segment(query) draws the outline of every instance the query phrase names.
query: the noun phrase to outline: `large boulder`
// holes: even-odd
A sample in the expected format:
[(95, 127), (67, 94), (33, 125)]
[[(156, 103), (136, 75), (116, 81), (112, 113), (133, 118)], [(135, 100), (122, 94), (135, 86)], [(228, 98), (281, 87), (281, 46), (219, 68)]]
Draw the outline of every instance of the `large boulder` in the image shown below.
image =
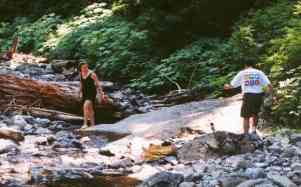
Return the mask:
[(202, 159), (205, 160), (212, 159), (220, 157), (227, 155), (233, 155), (242, 154), (250, 152), (254, 152), (258, 148), (262, 147), (262, 142), (259, 137), (252, 139), (248, 136), (221, 131), (217, 132), (203, 135), (194, 139), (194, 140), (183, 145), (177, 152), (178, 158), (182, 161), (190, 161)]

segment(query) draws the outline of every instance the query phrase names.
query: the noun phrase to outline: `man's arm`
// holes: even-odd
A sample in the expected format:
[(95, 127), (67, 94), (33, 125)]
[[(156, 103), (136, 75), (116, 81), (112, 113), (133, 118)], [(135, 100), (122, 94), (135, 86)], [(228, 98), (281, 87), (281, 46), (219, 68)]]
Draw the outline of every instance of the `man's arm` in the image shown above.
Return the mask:
[(225, 84), (224, 87), (225, 90), (228, 90), (239, 87), (240, 85), (241, 87), (241, 72), (239, 72), (233, 79), (230, 84)]
[(266, 90), (268, 94), (272, 95), (273, 93), (273, 87), (270, 81), (266, 75), (264, 74), (266, 73), (261, 72), (261, 78), (264, 86), (265, 85), (267, 88), (267, 90)]

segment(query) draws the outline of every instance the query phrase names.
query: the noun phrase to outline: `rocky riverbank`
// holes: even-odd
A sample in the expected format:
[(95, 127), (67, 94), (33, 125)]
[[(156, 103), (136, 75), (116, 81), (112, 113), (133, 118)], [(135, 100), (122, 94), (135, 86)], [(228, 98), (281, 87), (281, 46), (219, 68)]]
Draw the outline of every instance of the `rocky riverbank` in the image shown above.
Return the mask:
[[(132, 148), (128, 146), (129, 152), (125, 154), (113, 154), (108, 150), (104, 150), (105, 145), (108, 141), (105, 137), (95, 134), (89, 134), (81, 133), (76, 130), (79, 126), (61, 121), (52, 121), (24, 115), (11, 114), (7, 115), (1, 115), (0, 129), (10, 129), (19, 133), (24, 137), (24, 141), (10, 141), (9, 136), (4, 139), (0, 139), (0, 185), (5, 186), (29, 186), (33, 185), (56, 186), (99, 186), (96, 184), (102, 184), (106, 186), (178, 186), (182, 187), (219, 186), (227, 187), (238, 186), (242, 187), (261, 186), (301, 186), (301, 135), (288, 130), (261, 139), (255, 136), (247, 137), (240, 135), (219, 131), (207, 135), (197, 131), (184, 130), (176, 136), (171, 138), (166, 141), (158, 142), (158, 150), (152, 152), (153, 159), (147, 157), (149, 147), (145, 147), (145, 151), (140, 155), (131, 154)], [(172, 151), (160, 152), (164, 148), (171, 147)]]

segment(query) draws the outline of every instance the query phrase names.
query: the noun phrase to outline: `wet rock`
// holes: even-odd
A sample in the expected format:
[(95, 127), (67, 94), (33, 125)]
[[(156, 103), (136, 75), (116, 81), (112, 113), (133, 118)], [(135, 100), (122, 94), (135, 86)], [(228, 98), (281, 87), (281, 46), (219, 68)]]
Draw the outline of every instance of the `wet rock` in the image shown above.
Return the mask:
[(192, 182), (184, 182), (180, 184), (179, 187), (196, 187), (196, 184)]
[(233, 167), (231, 168), (240, 169), (244, 169), (250, 167), (251, 165), (250, 161), (246, 160), (243, 156), (237, 155), (239, 156), (232, 156), (226, 159), (226, 165)]
[(82, 145), (78, 139), (80, 137), (78, 137), (71, 132), (67, 131), (60, 131), (56, 133), (55, 138), (55, 142), (53, 146), (53, 148), (71, 148), (69, 147), (78, 148), (82, 148)]
[(25, 121), (26, 116), (19, 115), (15, 115), (12, 119), (11, 124), (13, 126), (17, 129), (20, 130), (22, 129), (28, 124), (26, 120)]
[(174, 156), (167, 156), (169, 157), (165, 157), (164, 160), (172, 164), (173, 165), (177, 165), (178, 163), (177, 158)]
[(236, 186), (247, 180), (248, 179), (238, 176), (230, 176), (228, 177), (223, 177), (218, 179), (218, 180), (220, 183), (222, 187), (231, 187)]
[(182, 175), (169, 172), (160, 172), (149, 178), (145, 180), (144, 180), (142, 184), (138, 185), (138, 187), (154, 187), (158, 186), (171, 187), (175, 187), (179, 185), (184, 179)]
[(48, 119), (44, 118), (37, 118), (36, 117), (35, 122), (39, 128), (40, 127), (47, 128), (51, 123), (52, 122)]
[(6, 140), (0, 139), (0, 154), (7, 153), (9, 152), (18, 150), (18, 146), (12, 141), (10, 140)]
[(41, 128), (37, 128), (35, 132), (35, 134), (39, 135), (52, 134), (52, 133), (49, 129), (40, 127)]
[(264, 178), (266, 176), (264, 170), (265, 169), (259, 168), (248, 168), (245, 172), (245, 174), (248, 178), (253, 179)]
[(282, 187), (297, 187), (297, 185), (292, 182), (288, 177), (279, 175), (278, 173), (273, 173), (271, 172), (267, 174), (267, 177), (271, 180), (278, 185)]
[(297, 171), (289, 172), (287, 175), (294, 183), (300, 186), (301, 184), (301, 170)]
[(184, 164), (180, 164), (176, 166), (175, 165), (174, 172), (180, 174), (184, 177), (185, 182), (186, 181), (190, 181), (189, 182), (193, 181), (194, 175), (194, 171), (192, 167), (183, 165)]
[(293, 171), (294, 170), (296, 171), (298, 171), (296, 170), (301, 171), (301, 163), (293, 163), (291, 167)]
[(290, 135), (289, 138), (291, 144), (298, 144), (296, 143), (301, 142), (301, 134), (294, 133)]
[(177, 153), (178, 157), (181, 161), (190, 161), (202, 159), (207, 160), (211, 158), (217, 158), (226, 155), (230, 155), (241, 154), (249, 152), (253, 152), (262, 145), (262, 140), (253, 140), (246, 138), (242, 135), (225, 132), (220, 131), (213, 134), (206, 134), (199, 137), (188, 143), (184, 144), (182, 148), (179, 149)]
[(244, 182), (239, 184), (237, 187), (252, 187), (257, 186), (265, 182), (267, 182), (267, 180), (265, 179), (258, 179), (254, 180), (254, 179), (252, 180), (248, 180)]
[(119, 160), (118, 160), (109, 165), (109, 167), (114, 169), (123, 168), (132, 167), (134, 164), (132, 160), (128, 158), (123, 159)]

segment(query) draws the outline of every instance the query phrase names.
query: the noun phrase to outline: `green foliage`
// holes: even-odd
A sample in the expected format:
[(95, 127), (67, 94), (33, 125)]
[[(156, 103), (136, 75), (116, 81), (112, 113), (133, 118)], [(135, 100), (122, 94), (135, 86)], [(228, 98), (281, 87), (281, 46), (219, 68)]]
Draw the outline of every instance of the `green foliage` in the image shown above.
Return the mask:
[[(6, 50), (11, 44), (11, 40), (17, 35), (22, 40), (18, 50), (46, 55), (51, 58), (68, 59), (75, 59), (84, 58), (89, 60), (93, 66), (99, 65), (100, 69), (105, 79), (117, 81), (142, 90), (149, 93), (164, 93), (174, 89), (198, 87), (210, 88), (210, 94), (217, 96), (221, 94), (222, 85), (230, 80), (242, 67), (242, 62), (246, 59), (254, 59), (259, 62), (259, 67), (269, 74), (275, 87), (275, 92), (278, 99), (272, 111), (272, 115), (276, 122), (280, 124), (298, 125), (300, 121), (301, 109), (301, 68), (300, 64), (301, 58), (301, 3), (297, 1), (283, 0), (270, 0), (265, 7), (258, 7), (247, 12), (233, 25), (233, 20), (243, 11), (252, 6), (254, 1), (243, 1), (234, 0), (222, 2), (217, 0), (209, 1), (202, 0), (198, 1), (192, 0), (185, 1), (179, 0), (173, 1), (143, 0), (106, 0), (109, 4), (95, 3), (82, 10), (78, 16), (62, 19), (54, 14), (50, 14), (36, 20), (20, 18), (16, 19), (12, 24), (0, 23), (0, 33), (1, 51)], [(229, 14), (225, 15), (224, 11), (228, 10)], [(242, 7), (235, 7), (238, 3)], [(233, 29), (230, 34), (231, 25)]]
[(35, 21), (25, 18), (16, 18), (14, 24), (8, 25), (3, 25), (5, 29), (1, 29), (0, 40), (4, 40), (1, 51), (7, 50), (11, 45), (13, 38), (19, 37), (19, 41), (18, 50), (22, 52), (33, 52), (36, 54), (45, 54), (48, 49), (44, 48), (44, 44), (48, 39), (50, 33), (55, 33), (57, 24), (59, 24), (61, 21), (60, 17), (59, 17), (54, 14), (49, 14), (51, 15), (46, 15)]

